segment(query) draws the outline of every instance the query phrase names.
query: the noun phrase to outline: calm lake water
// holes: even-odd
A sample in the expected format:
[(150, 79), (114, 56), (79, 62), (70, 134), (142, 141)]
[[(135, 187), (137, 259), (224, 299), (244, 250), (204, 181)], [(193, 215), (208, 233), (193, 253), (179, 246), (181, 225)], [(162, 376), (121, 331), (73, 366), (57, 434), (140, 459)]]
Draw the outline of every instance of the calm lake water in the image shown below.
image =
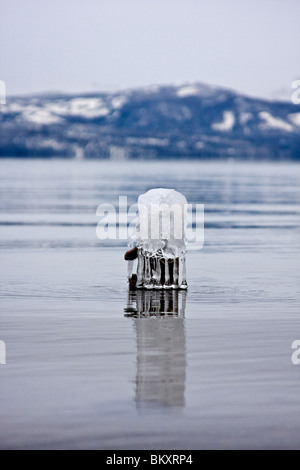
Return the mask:
[[(6, 365), (0, 365), (0, 449), (161, 449), (300, 448), (300, 367), (292, 363), (292, 342), (300, 338), (300, 166), (296, 164), (195, 162), (137, 162), (0, 160), (0, 198), (1, 316), (0, 339), (6, 343)], [(96, 207), (103, 202), (117, 204), (119, 195), (127, 195), (129, 204), (136, 202), (137, 196), (153, 187), (170, 187), (184, 193), (190, 203), (205, 203), (205, 246), (191, 244), (187, 259), (188, 292), (145, 293), (129, 296), (126, 281), (126, 263), (123, 259), (126, 242), (102, 242), (96, 238)], [(170, 310), (170, 315), (146, 315), (150, 305), (156, 312)]]

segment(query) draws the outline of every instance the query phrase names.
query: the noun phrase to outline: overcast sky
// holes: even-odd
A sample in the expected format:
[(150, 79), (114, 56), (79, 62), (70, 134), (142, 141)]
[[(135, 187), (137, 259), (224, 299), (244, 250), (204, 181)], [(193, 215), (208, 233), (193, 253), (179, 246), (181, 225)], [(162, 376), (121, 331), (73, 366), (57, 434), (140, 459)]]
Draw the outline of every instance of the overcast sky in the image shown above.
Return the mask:
[(290, 97), (292, 80), (300, 79), (300, 26), (300, 0), (0, 0), (0, 80), (6, 81), (7, 95), (52, 91), (77, 92), (112, 90), (151, 84), (170, 83), (181, 81), (200, 81), (235, 89), (250, 95), (268, 97)]

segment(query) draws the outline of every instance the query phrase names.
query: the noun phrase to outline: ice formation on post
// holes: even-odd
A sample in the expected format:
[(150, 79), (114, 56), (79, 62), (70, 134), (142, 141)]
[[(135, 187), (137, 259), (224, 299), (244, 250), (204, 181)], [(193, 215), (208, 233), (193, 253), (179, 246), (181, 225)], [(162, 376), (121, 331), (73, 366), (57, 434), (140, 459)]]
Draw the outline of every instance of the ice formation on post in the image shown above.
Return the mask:
[[(180, 193), (172, 189), (153, 189), (138, 197), (138, 221), (135, 231), (131, 237), (130, 244), (131, 249), (125, 254), (125, 259), (129, 261), (128, 270), (129, 284), (131, 288), (144, 289), (160, 289), (164, 288), (187, 289), (186, 272), (186, 222), (187, 202), (185, 197)], [(133, 274), (135, 262), (137, 258), (136, 274)]]

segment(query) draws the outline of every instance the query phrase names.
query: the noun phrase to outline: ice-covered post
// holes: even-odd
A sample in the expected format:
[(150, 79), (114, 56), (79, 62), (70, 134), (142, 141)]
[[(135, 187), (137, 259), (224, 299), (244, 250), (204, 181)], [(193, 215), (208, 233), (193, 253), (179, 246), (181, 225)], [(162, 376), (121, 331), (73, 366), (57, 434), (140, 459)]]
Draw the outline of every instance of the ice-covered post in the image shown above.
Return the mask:
[[(153, 189), (138, 197), (138, 206), (139, 214), (136, 229), (130, 240), (131, 249), (125, 255), (125, 259), (129, 261), (128, 272), (129, 283), (131, 288), (159, 289), (164, 288), (187, 289), (186, 270), (186, 236), (187, 202), (185, 197), (180, 193), (172, 189)], [(136, 275), (134, 272), (134, 259), (137, 259)]]

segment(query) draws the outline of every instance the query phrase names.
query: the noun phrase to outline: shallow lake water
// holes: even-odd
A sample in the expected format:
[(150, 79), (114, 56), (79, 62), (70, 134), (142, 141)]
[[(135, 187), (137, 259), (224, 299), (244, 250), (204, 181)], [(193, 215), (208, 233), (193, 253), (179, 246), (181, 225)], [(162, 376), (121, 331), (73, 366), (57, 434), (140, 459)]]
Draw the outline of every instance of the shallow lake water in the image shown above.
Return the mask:
[[(165, 449), (300, 448), (300, 366), (292, 363), (292, 343), (300, 338), (300, 167), (296, 164), (213, 162), (128, 162), (37, 160), (0, 160), (0, 247), (1, 269), (0, 340), (6, 344), (6, 364), (0, 364), (0, 449)], [(171, 187), (185, 194), (189, 203), (205, 203), (205, 243), (203, 249), (196, 243), (190, 243), (187, 259), (188, 292), (140, 292), (129, 294), (126, 281), (126, 263), (123, 259), (127, 241), (99, 241), (96, 235), (96, 207), (102, 203), (118, 204), (118, 195), (128, 195), (128, 205), (136, 202), (138, 195), (153, 187)]]

